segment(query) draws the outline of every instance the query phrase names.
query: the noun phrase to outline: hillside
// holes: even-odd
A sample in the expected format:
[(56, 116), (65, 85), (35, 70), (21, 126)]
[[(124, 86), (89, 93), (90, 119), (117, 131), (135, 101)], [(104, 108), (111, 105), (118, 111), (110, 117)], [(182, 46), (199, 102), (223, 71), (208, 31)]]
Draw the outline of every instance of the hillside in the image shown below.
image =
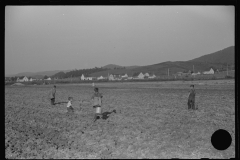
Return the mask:
[(208, 54), (200, 57), (189, 61), (179, 61), (171, 62), (169, 61), (151, 65), (143, 66), (139, 66), (136, 68), (132, 68), (118, 69), (99, 72), (91, 74), (91, 76), (106, 76), (111, 73), (116, 74), (123, 74), (127, 73), (130, 77), (131, 76), (135, 73), (141, 73), (139, 72), (148, 73), (153, 73), (156, 75), (166, 75), (168, 74), (168, 70), (169, 68), (169, 73), (170, 75), (178, 72), (190, 71), (189, 70), (193, 71), (193, 66), (194, 68), (194, 72), (201, 72), (209, 70), (210, 68), (222, 70), (226, 70), (226, 64), (234, 64), (234, 55), (235, 49), (234, 51), (234, 46), (232, 46), (210, 54)]
[(42, 75), (34, 75), (30, 77), (33, 77), (31, 78), (39, 79), (43, 79), (45, 77)]
[(220, 64), (209, 63), (197, 62), (191, 62), (177, 61), (175, 62), (165, 62), (157, 64), (140, 67), (132, 69), (120, 69), (110, 70), (106, 71), (98, 72), (91, 74), (91, 76), (106, 76), (109, 74), (123, 74), (127, 73), (130, 77), (131, 76), (135, 73), (141, 73), (139, 72), (148, 73), (153, 73), (156, 75), (166, 75), (168, 74), (168, 70), (169, 68), (169, 73), (170, 75), (178, 72), (182, 72), (191, 70), (192, 72), (194, 65), (194, 71), (196, 72), (200, 72), (208, 70), (210, 70), (210, 68), (217, 69), (221, 68), (223, 66)]
[(109, 64), (109, 65), (104, 66), (101, 68), (108, 69), (121, 69), (119, 68), (124, 69), (132, 69), (140, 67), (141, 66), (135, 66), (137, 65), (131, 66), (122, 66), (113, 64)]
[(109, 64), (107, 65), (102, 67), (102, 68), (107, 69), (121, 68), (123, 68), (123, 66), (121, 66), (113, 64)]
[(229, 46), (231, 47), (228, 47), (222, 50), (209, 54), (202, 56), (198, 58), (196, 58), (192, 60), (189, 61), (193, 62), (200, 62), (215, 63), (232, 64), (234, 64), (235, 51), (235, 47), (233, 46)]
[(136, 66), (125, 66), (126, 69), (132, 69), (137, 68), (142, 66), (138, 66), (134, 65)]

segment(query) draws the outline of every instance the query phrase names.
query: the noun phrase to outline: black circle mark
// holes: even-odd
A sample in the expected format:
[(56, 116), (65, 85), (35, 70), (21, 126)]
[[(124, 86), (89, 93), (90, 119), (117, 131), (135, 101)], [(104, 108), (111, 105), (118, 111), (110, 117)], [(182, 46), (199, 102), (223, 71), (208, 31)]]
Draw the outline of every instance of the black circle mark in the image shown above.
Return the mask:
[(211, 138), (211, 142), (214, 148), (218, 150), (225, 150), (230, 146), (232, 142), (232, 138), (229, 132), (223, 129), (220, 129), (216, 131), (212, 134)]

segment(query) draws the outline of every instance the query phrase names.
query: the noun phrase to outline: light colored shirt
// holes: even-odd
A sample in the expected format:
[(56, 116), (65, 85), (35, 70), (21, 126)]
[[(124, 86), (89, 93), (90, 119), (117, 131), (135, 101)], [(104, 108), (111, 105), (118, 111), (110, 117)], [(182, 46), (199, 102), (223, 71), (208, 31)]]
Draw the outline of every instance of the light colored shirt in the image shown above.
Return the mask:
[(56, 90), (54, 87), (51, 91), (50, 96), (51, 98), (55, 98)]
[(72, 104), (70, 100), (67, 105), (67, 107), (70, 107)]
[(103, 97), (101, 93), (97, 92), (95, 92), (91, 98), (93, 101), (93, 106), (98, 106), (96, 105), (101, 106), (102, 102), (102, 97)]

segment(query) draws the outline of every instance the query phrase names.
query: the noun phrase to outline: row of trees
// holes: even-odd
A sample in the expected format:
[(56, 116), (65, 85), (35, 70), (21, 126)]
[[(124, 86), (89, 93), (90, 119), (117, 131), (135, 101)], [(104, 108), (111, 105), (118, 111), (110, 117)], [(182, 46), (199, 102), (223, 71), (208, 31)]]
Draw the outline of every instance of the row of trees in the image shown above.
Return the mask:
[(75, 70), (64, 73), (65, 72), (59, 72), (52, 76), (50, 77), (55, 78), (60, 78), (58, 79), (66, 78), (75, 77), (79, 77), (83, 74), (85, 75), (83, 76), (88, 76), (93, 73), (107, 70), (109, 69), (100, 68), (96, 67), (95, 68), (87, 69), (83, 69), (79, 70), (75, 69)]
[(114, 67), (114, 70), (123, 69), (125, 69), (125, 67)]

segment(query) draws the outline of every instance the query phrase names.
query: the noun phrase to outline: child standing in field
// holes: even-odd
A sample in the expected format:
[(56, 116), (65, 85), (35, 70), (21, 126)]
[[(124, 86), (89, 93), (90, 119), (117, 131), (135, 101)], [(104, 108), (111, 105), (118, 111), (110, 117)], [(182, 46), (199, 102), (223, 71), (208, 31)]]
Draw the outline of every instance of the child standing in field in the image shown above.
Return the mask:
[(51, 104), (51, 105), (55, 105), (55, 99), (56, 89), (56, 85), (54, 85), (54, 89), (53, 87), (50, 94)]
[(195, 97), (196, 93), (195, 92), (194, 85), (190, 85), (191, 89), (189, 93), (188, 100), (188, 109), (195, 109)]
[(72, 106), (72, 102), (73, 98), (72, 97), (68, 97), (67, 111), (70, 112), (74, 112), (74, 110)]
[(93, 95), (91, 98), (91, 99), (93, 102), (93, 108), (96, 108), (96, 114), (95, 112), (94, 122), (98, 119), (99, 119), (101, 115), (101, 111), (102, 97), (103, 97), (101, 93), (98, 92), (98, 88), (94, 88), (95, 93)]

